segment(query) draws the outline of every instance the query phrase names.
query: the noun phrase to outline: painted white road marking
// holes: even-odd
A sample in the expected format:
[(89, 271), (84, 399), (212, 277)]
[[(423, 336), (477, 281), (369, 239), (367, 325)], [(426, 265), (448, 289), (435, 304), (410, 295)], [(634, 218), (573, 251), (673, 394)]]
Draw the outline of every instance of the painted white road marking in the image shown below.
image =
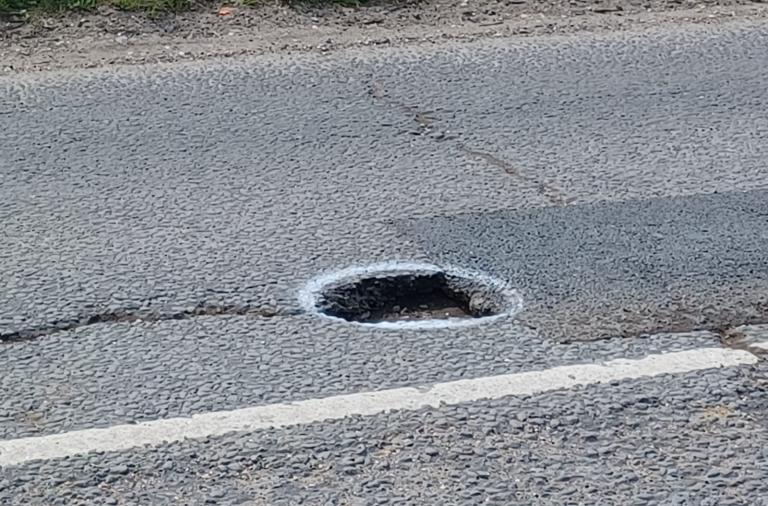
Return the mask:
[(705, 348), (648, 356), (641, 359), (618, 359), (599, 364), (585, 364), (562, 366), (549, 369), (447, 382), (432, 385), (427, 388), (402, 388), (344, 395), (201, 414), (186, 418), (175, 418), (97, 429), (88, 429), (59, 434), (0, 441), (0, 466), (11, 466), (34, 460), (59, 458), (92, 452), (120, 451), (148, 445), (156, 445), (192, 438), (204, 438), (229, 433), (290, 426), (343, 418), (352, 415), (374, 415), (393, 410), (413, 410), (429, 406), (450, 405), (514, 395), (526, 395), (584, 385), (725, 367), (753, 364), (759, 359), (749, 352), (726, 348)]

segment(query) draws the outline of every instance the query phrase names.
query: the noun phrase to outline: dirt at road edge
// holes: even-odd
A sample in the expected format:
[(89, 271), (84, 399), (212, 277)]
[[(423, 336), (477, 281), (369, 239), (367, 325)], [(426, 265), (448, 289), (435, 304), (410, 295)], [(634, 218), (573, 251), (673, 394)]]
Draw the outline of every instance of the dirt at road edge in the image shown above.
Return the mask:
[(656, 27), (672, 24), (709, 24), (733, 21), (762, 22), (768, 19), (768, 3), (751, 0), (450, 0), (391, 0), (375, 2), (364, 7), (352, 8), (336, 5), (320, 7), (272, 5), (233, 8), (224, 16), (212, 7), (175, 15), (151, 16), (121, 12), (105, 8), (87, 15), (74, 13), (59, 17), (41, 18), (26, 24), (0, 23), (0, 76), (22, 72), (192, 60), (251, 54), (306, 52), (324, 53), (343, 48), (359, 46), (391, 46), (452, 40), (472, 40), (480, 38), (612, 31)]

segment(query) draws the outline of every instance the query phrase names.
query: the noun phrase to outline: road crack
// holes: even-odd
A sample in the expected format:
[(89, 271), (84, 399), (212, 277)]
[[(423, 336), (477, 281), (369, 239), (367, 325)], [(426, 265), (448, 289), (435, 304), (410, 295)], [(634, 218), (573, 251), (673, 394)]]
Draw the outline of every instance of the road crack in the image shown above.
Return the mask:
[(200, 303), (194, 307), (180, 311), (172, 312), (167, 312), (145, 309), (133, 309), (129, 308), (106, 311), (66, 318), (40, 325), (9, 332), (0, 333), (0, 344), (32, 340), (42, 337), (101, 323), (146, 322), (157, 322), (175, 320), (184, 320), (206, 316), (224, 316), (231, 315), (267, 318), (301, 315), (301, 310), (288, 310), (265, 306), (244, 304), (240, 305), (235, 304)]
[(460, 149), (470, 156), (480, 159), (488, 163), (501, 169), (511, 176), (518, 178), (535, 186), (539, 194), (557, 206), (565, 206), (574, 200), (573, 198), (568, 198), (564, 192), (557, 187), (523, 172), (509, 163), (495, 155), (488, 153), (472, 149), (462, 145)]
[[(563, 190), (543, 180), (522, 171), (496, 155), (469, 147), (459, 142), (458, 147), (465, 154), (499, 168), (509, 175), (523, 182), (533, 185), (537, 189), (537, 193), (556, 206), (566, 206), (575, 199), (567, 197)], [(407, 131), (413, 135), (424, 136), (433, 133), (435, 123), (439, 121), (434, 115), (436, 111), (425, 111), (390, 96), (380, 82), (372, 79), (368, 94), (374, 99), (392, 107), (418, 124), (417, 129)], [(431, 139), (439, 142), (457, 140), (458, 136), (452, 133), (451, 129), (444, 129), (444, 131), (430, 135)]]

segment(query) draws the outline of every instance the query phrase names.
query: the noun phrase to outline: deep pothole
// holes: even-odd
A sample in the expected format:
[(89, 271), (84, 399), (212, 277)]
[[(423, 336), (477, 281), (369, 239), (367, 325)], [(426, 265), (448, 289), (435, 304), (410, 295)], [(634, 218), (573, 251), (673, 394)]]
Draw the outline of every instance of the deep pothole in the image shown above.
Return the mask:
[(520, 303), (516, 292), (500, 281), (481, 274), (452, 268), (445, 269), (429, 264), (399, 263), (389, 263), (348, 269), (313, 280), (303, 294), (303, 306), (325, 316), (360, 324), (388, 326), (445, 326), (477, 323), (515, 312)]

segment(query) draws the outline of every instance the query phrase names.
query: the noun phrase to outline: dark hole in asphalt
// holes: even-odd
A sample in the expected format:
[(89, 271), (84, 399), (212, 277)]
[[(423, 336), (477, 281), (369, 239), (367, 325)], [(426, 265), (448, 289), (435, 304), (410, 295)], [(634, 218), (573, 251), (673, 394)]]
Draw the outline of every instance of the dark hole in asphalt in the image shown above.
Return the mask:
[(370, 277), (326, 287), (319, 297), (317, 305), (319, 310), (327, 315), (354, 322), (373, 323), (399, 321), (428, 320), (488, 317), (503, 311), (503, 303), (495, 293), (485, 293), (464, 280), (438, 272), (436, 273), (418, 273), (383, 275)]

